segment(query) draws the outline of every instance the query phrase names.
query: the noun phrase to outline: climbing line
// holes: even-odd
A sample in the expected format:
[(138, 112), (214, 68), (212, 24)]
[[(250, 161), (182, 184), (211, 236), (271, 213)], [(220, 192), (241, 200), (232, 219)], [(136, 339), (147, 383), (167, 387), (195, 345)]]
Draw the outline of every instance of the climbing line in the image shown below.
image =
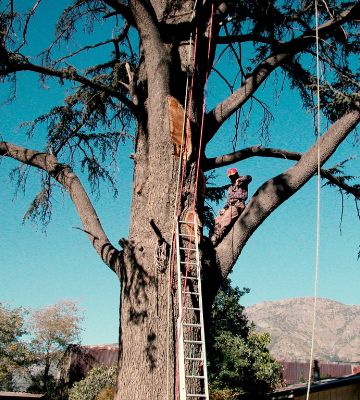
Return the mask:
[[(197, 242), (198, 228), (196, 221), (196, 208), (198, 188), (203, 136), (204, 126), (204, 119), (206, 107), (206, 90), (209, 72), (209, 64), (211, 48), (214, 5), (212, 1), (211, 8), (209, 30), (209, 34), (207, 54), (207, 59), (205, 72), (204, 91), (202, 103), (201, 126), (200, 126), (198, 150), (197, 161), (195, 169), (196, 170), (193, 197), (193, 205), (192, 209), (193, 217), (193, 233), (196, 247), (198, 246)], [(180, 288), (181, 284), (181, 279), (179, 278), (178, 290), (181, 290), (182, 295), (179, 298), (179, 310), (178, 333), (176, 343), (176, 353), (179, 360), (180, 358), (180, 339), (184, 317), (184, 313), (181, 311), (184, 309), (186, 301), (186, 290), (190, 267), (190, 253), (192, 241), (189, 239), (187, 246), (187, 255), (185, 263), (185, 273), (183, 278), (182, 288)], [(180, 395), (180, 378), (179, 363), (176, 364), (176, 399), (178, 399)], [(187, 119), (189, 116), (192, 111), (192, 93), (194, 86), (195, 64), (194, 67), (192, 80), (190, 101), (187, 107)], [(204, 366), (204, 382), (206, 386), (205, 391), (205, 395), (207, 398), (207, 381), (206, 366)], [(183, 185), (185, 174), (185, 162), (183, 162), (182, 174), (181, 191)], [(200, 296), (201, 292), (201, 288), (198, 288), (199, 292), (199, 305), (200, 309), (202, 300)], [(197, 268), (199, 268), (199, 258), (197, 252)], [(202, 346), (203, 353), (205, 353), (205, 341)], [(179, 202), (179, 210), (178, 217), (180, 216), (180, 197)], [(199, 286), (200, 284), (200, 280), (199, 269), (198, 272)], [(202, 315), (200, 310), (200, 319), (202, 321)], [(202, 331), (201, 336), (204, 341), (203, 332)], [(196, 37), (195, 44), (197, 41), (197, 30), (196, 33)], [(176, 234), (178, 239), (180, 232)], [(204, 360), (206, 360), (205, 354), (203, 354)], [(178, 251), (178, 258), (179, 254), (180, 248)]]
[(209, 30), (209, 38), (208, 43), (207, 60), (205, 76), (204, 95), (202, 109), (201, 125), (200, 130), (199, 147), (197, 160), (196, 175), (194, 193), (194, 198), (193, 211), (195, 215), (197, 199), (197, 195), (199, 175), (201, 158), (201, 154), (203, 139), (204, 123), (206, 107), (206, 92), (207, 86), (210, 67), (209, 64), (211, 48), (212, 41), (213, 25), (214, 5), (214, 1), (212, 1), (211, 8), (211, 14)]
[[(190, 128), (186, 128), (190, 126), (190, 114), (192, 107), (192, 102), (194, 83), (196, 64), (197, 43), (198, 33), (197, 26), (195, 30), (195, 35), (193, 57), (193, 64), (190, 88), (189, 91), (189, 100), (185, 103), (184, 112), (184, 125), (182, 129), (186, 131), (185, 140), (185, 146), (184, 155), (187, 156), (187, 147), (188, 145)], [(179, 163), (179, 171), (181, 167), (181, 179), (178, 197), (176, 216), (174, 223), (178, 224), (178, 220), (181, 214), (181, 200), (185, 176), (186, 164), (186, 158), (184, 161), (183, 153), (181, 153), (181, 159)], [(178, 399), (180, 394), (179, 388), (180, 384), (179, 371), (179, 364), (177, 361), (176, 366), (176, 373), (175, 391), (176, 399)], [(176, 339), (176, 355), (179, 357), (180, 326), (182, 321), (183, 315), (179, 315), (178, 328)], [(172, 263), (172, 278), (173, 279), (175, 264), (175, 254), (174, 252)], [(189, 258), (189, 250), (186, 262), (186, 277), (187, 277)], [(174, 244), (180, 232), (177, 232), (173, 239)], [(170, 281), (170, 291), (172, 288), (172, 280)], [(178, 291), (182, 290), (179, 284)], [(190, 247), (190, 240), (187, 246)], [(186, 278), (183, 283), (186, 285)], [(184, 285), (183, 291), (185, 291), (185, 287)], [(180, 246), (177, 241), (177, 246)], [(182, 303), (181, 307), (185, 306)], [(176, 229), (179, 229), (178, 225)], [(180, 303), (179, 308), (180, 310)]]
[(318, 281), (319, 269), (320, 235), (320, 200), (321, 188), (320, 167), (321, 169), (320, 160), (320, 148), (321, 126), (321, 118), (320, 111), (321, 113), (320, 100), (320, 74), (319, 51), (319, 42), (318, 27), (319, 21), (317, 0), (315, 0), (315, 5), (316, 43), (316, 63), (317, 85), (317, 133), (316, 137), (317, 141), (317, 205), (316, 228), (316, 246), (315, 265), (314, 288), (313, 318), (312, 329), (311, 345), (309, 365), (309, 370), (306, 400), (309, 400), (311, 383), (311, 374), (314, 355), (314, 347), (316, 326), (317, 314)]
[[(169, 288), (167, 298), (167, 376), (166, 380), (167, 384), (167, 398), (170, 400), (170, 353), (169, 355), (170, 347), (170, 304), (171, 290), (173, 275), (174, 256), (175, 254), (174, 250), (175, 238), (175, 229), (179, 205), (174, 208), (174, 213), (172, 229), (171, 244), (169, 255), (168, 274)], [(177, 179), (175, 204), (180, 204), (181, 195), (179, 195), (179, 191), (181, 178), (182, 163), (184, 139), (186, 128), (186, 106), (188, 101), (189, 89), (189, 75), (187, 75), (185, 91), (183, 127), (182, 128), (182, 137), (178, 170)], [(191, 31), (189, 41), (188, 60), (188, 64), (190, 64), (191, 50), (193, 39), (193, 33)], [(194, 20), (198, 0), (196, 0), (193, 7), (191, 20)], [(196, 43), (195, 42), (194, 57), (194, 64), (193, 71), (195, 67)]]

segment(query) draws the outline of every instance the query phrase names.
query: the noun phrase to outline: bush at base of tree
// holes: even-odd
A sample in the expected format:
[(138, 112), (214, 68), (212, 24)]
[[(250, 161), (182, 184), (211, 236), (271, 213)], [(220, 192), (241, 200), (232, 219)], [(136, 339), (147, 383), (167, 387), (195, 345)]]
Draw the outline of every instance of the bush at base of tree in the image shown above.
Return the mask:
[(92, 369), (85, 378), (75, 384), (69, 391), (69, 400), (112, 400), (116, 383), (117, 369), (116, 367), (99, 366)]
[(267, 348), (270, 341), (270, 335), (266, 333), (259, 334), (255, 332), (255, 328), (249, 321), (244, 312), (244, 308), (239, 302), (241, 297), (250, 290), (246, 289), (242, 291), (237, 288), (232, 288), (228, 279), (219, 292), (214, 303), (212, 315), (212, 327), (209, 334), (208, 347), (209, 375), (211, 400), (230, 400), (265, 399), (267, 393), (279, 386), (281, 382), (280, 375), (281, 365), (274, 360)]
[(100, 391), (100, 392), (96, 398), (96, 400), (113, 400), (115, 396), (116, 393), (116, 389), (114, 388), (104, 388), (104, 389)]

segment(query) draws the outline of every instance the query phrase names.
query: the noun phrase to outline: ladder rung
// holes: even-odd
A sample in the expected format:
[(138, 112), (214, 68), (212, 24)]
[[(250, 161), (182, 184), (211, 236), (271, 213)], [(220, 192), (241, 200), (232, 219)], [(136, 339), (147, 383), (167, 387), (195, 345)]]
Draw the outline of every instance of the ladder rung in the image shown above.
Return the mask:
[(197, 248), (191, 248), (183, 247), (179, 247), (179, 250), (195, 251), (197, 251)]
[(207, 395), (203, 394), (186, 394), (186, 397), (194, 397), (207, 398)]
[(181, 293), (186, 294), (193, 294), (199, 296), (200, 294), (201, 293), (197, 292), (186, 291)]
[(198, 277), (190, 276), (185, 277), (187, 276), (185, 276), (180, 277), (185, 280), (198, 280)]
[(187, 309), (195, 311), (200, 311), (202, 310), (198, 307), (184, 307), (184, 309)]
[(190, 238), (188, 237), (192, 238), (196, 238), (194, 237), (196, 236), (187, 234), (179, 233), (179, 237), (187, 237)]
[(203, 358), (189, 357), (185, 357), (185, 360), (192, 361), (203, 361)]
[(190, 224), (196, 224), (193, 222), (189, 221), (179, 220), (179, 223)]
[(200, 375), (187, 375), (184, 377), (188, 378), (195, 379), (205, 379), (205, 377)]
[(201, 327), (201, 324), (195, 323), (183, 323), (183, 326), (188, 326), (197, 327)]
[(198, 263), (196, 262), (190, 262), (184, 261), (180, 261), (180, 264), (191, 265), (198, 265)]
[(189, 340), (184, 340), (184, 343), (188, 343), (201, 344), (204, 342), (200, 340), (193, 340), (187, 339)]

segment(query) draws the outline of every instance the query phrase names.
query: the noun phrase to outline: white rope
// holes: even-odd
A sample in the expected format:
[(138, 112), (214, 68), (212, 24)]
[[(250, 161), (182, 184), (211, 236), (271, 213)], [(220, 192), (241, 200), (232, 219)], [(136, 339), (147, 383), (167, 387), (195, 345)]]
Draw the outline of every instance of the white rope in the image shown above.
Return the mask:
[(316, 327), (317, 311), (318, 282), (319, 268), (320, 233), (320, 196), (321, 192), (320, 171), (321, 166), (320, 163), (320, 143), (321, 131), (320, 86), (320, 74), (319, 51), (318, 18), (319, 20), (318, 11), (318, 5), (317, 0), (315, 0), (315, 13), (316, 35), (316, 63), (317, 85), (317, 133), (316, 137), (317, 141), (317, 206), (316, 229), (316, 247), (315, 266), (314, 289), (313, 317), (312, 332), (311, 345), (307, 391), (306, 400), (309, 400), (311, 383), (311, 376), (314, 353), (314, 347)]
[[(174, 210), (172, 230), (171, 241), (171, 245), (169, 254), (168, 271), (168, 286), (170, 285), (172, 264), (173, 252), (173, 240), (175, 232), (175, 228), (177, 220), (177, 208), (179, 199), (180, 183), (181, 179), (182, 163), (182, 158), (185, 135), (186, 127), (186, 112), (188, 99), (189, 89), (189, 84), (190, 78), (189, 73), (187, 76), (185, 92), (184, 108), (184, 112), (182, 132), (182, 139), (181, 143), (177, 179), (176, 188), (175, 205)], [(168, 287), (167, 306), (167, 376), (166, 380), (167, 384), (167, 398), (170, 400), (170, 353), (169, 355), (170, 349), (170, 288)], [(191, 51), (193, 40), (193, 32), (191, 31), (189, 40), (188, 57), (188, 65), (190, 65), (191, 59)], [(196, 0), (194, 4), (192, 12), (191, 20), (192, 22), (194, 18), (198, 0)]]

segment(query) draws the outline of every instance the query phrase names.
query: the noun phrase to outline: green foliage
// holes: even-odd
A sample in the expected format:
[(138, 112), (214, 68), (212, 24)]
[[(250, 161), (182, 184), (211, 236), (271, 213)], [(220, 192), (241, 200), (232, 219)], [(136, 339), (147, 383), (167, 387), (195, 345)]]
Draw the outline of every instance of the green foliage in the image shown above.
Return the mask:
[(104, 366), (100, 366), (92, 369), (84, 379), (74, 384), (73, 388), (69, 389), (69, 400), (105, 400), (112, 399), (113, 392), (116, 382), (117, 370), (115, 366), (110, 367)]
[[(24, 389), (24, 385), (31, 383), (26, 389), (31, 392), (49, 393), (54, 400), (58, 398), (59, 392), (58, 383), (55, 377), (57, 364), (67, 346), (79, 340), (81, 316), (78, 306), (73, 301), (60, 301), (54, 305), (31, 312), (21, 308), (12, 308), (0, 303), (0, 390), (15, 390)], [(18, 387), (15, 382), (19, 381), (19, 378), (23, 378), (22, 388)]]
[(232, 288), (228, 279), (219, 292), (214, 303), (212, 317), (212, 326), (210, 331), (208, 347), (209, 377), (212, 400), (225, 400), (254, 398), (259, 399), (264, 398), (267, 393), (280, 384), (280, 365), (272, 357), (267, 348), (270, 341), (270, 335), (266, 333), (260, 334), (256, 333), (254, 327), (248, 320), (244, 312), (244, 308), (239, 302), (242, 296), (250, 291), (247, 289)]
[(7, 305), (0, 303), (0, 390), (11, 390), (16, 389), (13, 380), (13, 376), (16, 372), (21, 373), (27, 362), (27, 357), (28, 353), (26, 345), (23, 343), (22, 338), (26, 333), (25, 326), (25, 319), (26, 311), (22, 308), (11, 308)]
[(113, 400), (116, 393), (116, 389), (114, 388), (104, 388), (104, 389), (100, 391), (100, 392), (96, 398), (96, 400)]
[(64, 300), (45, 308), (35, 310), (30, 317), (29, 326), (29, 331), (32, 336), (31, 341), (29, 345), (33, 359), (33, 364), (40, 366), (39, 372), (31, 374), (32, 380), (32, 384), (31, 389), (38, 392), (51, 393), (52, 397), (58, 386), (53, 373), (65, 350), (70, 343), (78, 343), (81, 330), (80, 324), (82, 320), (79, 309), (76, 303), (68, 300)]

